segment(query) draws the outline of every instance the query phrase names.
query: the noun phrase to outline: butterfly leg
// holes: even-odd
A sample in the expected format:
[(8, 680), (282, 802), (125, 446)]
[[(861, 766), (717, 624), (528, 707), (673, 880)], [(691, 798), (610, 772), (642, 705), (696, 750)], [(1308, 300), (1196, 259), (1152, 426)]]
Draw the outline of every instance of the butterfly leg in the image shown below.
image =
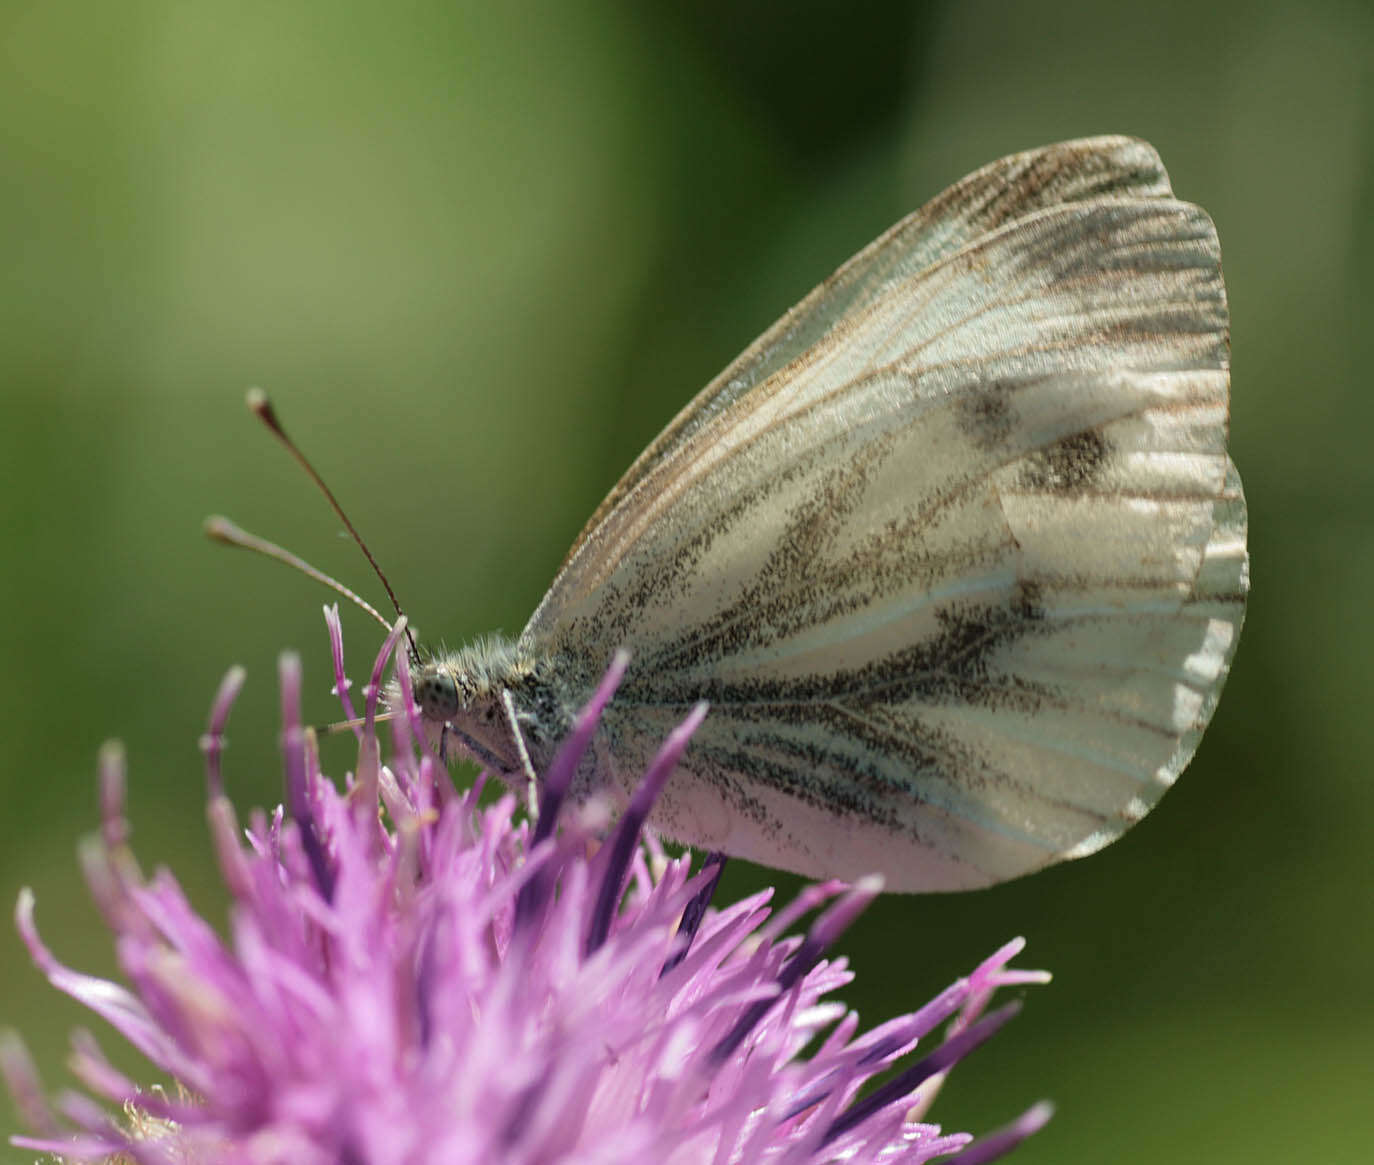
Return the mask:
[(528, 809), (532, 817), (538, 817), (538, 780), (521, 730), (519, 726), (512, 695), (509, 690), (502, 690), (502, 704), (507, 716), (520, 761), (526, 777)]
[(505, 767), (500, 757), (484, 746), (468, 734), (446, 722), (441, 734), (441, 756), (447, 757), (446, 741), (449, 734), (459, 742), (471, 758), (487, 769), (495, 773), (508, 783), (516, 773)]

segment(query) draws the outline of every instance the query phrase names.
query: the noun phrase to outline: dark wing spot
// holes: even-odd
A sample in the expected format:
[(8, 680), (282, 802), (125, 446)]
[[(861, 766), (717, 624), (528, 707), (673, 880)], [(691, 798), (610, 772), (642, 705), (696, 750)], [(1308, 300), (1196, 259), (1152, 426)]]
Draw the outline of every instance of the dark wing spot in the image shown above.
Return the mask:
[(1009, 400), (1012, 390), (1027, 382), (998, 381), (977, 386), (957, 397), (959, 426), (976, 448), (985, 451), (1004, 446), (1010, 434), (1015, 420)]
[(1083, 490), (1096, 482), (1112, 451), (1110, 444), (1100, 432), (1094, 429), (1086, 429), (1059, 440), (1030, 458), (1021, 478), (1023, 488), (1048, 492), (1071, 493)]

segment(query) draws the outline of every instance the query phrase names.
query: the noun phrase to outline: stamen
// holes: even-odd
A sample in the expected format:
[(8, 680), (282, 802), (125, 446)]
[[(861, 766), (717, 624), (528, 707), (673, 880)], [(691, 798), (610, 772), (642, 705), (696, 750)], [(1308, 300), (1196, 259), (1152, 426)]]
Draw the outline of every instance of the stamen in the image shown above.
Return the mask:
[(206, 774), (209, 797), (212, 801), (223, 794), (221, 766), (221, 757), (225, 745), (224, 732), (233, 705), (245, 681), (246, 673), (242, 667), (236, 665), (227, 672), (219, 687), (212, 705), (207, 731), (200, 739), (200, 748), (206, 759)]
[(924, 1081), (946, 1071), (993, 1035), (1021, 1010), (1021, 1003), (1014, 1001), (987, 1015), (965, 1030), (945, 1041), (939, 1048), (850, 1107), (831, 1124), (820, 1144), (827, 1145), (883, 1108), (908, 1096)]
[(207, 817), (213, 846), (221, 875), (230, 894), (236, 899), (246, 902), (252, 902), (255, 892), (250, 863), (240, 844), (241, 835), (237, 816), (232, 805), (225, 796), (211, 797), (207, 809)]
[(391, 719), (403, 723), (409, 737), (397, 735), (397, 751), (409, 747), (412, 740), (423, 753), (425, 738), (423, 718), (414, 696), (409, 658), (405, 653), (397, 653), (394, 658), (395, 676), (401, 707), (391, 709)]
[(835, 878), (824, 882), (805, 886), (791, 901), (776, 912), (760, 930), (759, 937), (771, 943), (775, 941), (799, 919), (806, 914), (818, 908), (826, 902), (849, 889), (849, 884)]
[(595, 692), (576, 718), (571, 732), (560, 748), (544, 777), (543, 798), (531, 848), (552, 834), (564, 798), (583, 756), (590, 745), (602, 713), (617, 689), (630, 660), (628, 651), (621, 648), (616, 653)]
[(37, 1069), (26, 1047), (12, 1031), (0, 1031), (0, 1075), (4, 1078), (16, 1107), (25, 1123), (47, 1137), (57, 1137), (62, 1131), (47, 1101)]
[(101, 836), (105, 847), (111, 852), (123, 845), (128, 839), (128, 826), (124, 814), (127, 779), (127, 765), (124, 747), (119, 741), (108, 741), (101, 747), (98, 775), (98, 781), (101, 810)]
[(279, 681), (281, 690), (282, 746), (285, 775), (285, 800), (298, 829), (302, 846), (311, 867), (317, 887), (326, 902), (332, 902), (335, 882), (334, 874), (314, 822), (309, 787), (305, 737), (300, 708), (301, 666), (299, 657), (291, 653), (283, 653), (279, 663)]
[(773, 997), (756, 1001), (740, 1018), (732, 1029), (711, 1052), (707, 1062), (717, 1066), (727, 1059), (780, 999), (807, 973), (815, 966), (824, 952), (881, 890), (883, 880), (875, 876), (861, 879), (853, 888), (818, 919), (791, 959), (783, 966), (778, 976), (778, 992)]
[[(532, 852), (552, 836), (561, 807), (578, 767), (594, 736), (601, 714), (617, 688), (629, 663), (629, 653), (622, 649), (617, 651), (594, 694), (575, 719), (573, 727), (544, 776), (543, 797), (534, 831), (526, 852)], [(537, 916), (551, 892), (554, 876), (546, 866), (521, 887), (516, 901), (515, 930), (521, 931)]]
[(366, 694), (365, 715), (368, 726), (365, 731), (369, 735), (373, 734), (377, 716), (377, 709), (383, 685), (382, 680), (385, 670), (401, 634), (407, 633), (407, 619), (402, 614), (391, 629), (375, 660)]
[(353, 728), (355, 736), (361, 741), (361, 732), (353, 725), (357, 718), (349, 693), (350, 684), (345, 671), (342, 635), (342, 627), (337, 604), (324, 607), (324, 615), (328, 630), (335, 681), (334, 693), (339, 700), (345, 714), (345, 724)]
[(678, 966), (686, 957), (697, 932), (717, 888), (727, 860), (726, 855), (714, 850), (703, 861), (701, 872), (712, 871), (710, 877), (685, 908), (679, 922), (676, 938), (678, 949), (665, 962), (660, 972), (660, 979)]
[(72, 1032), (71, 1040), (73, 1053), (69, 1060), (69, 1064), (75, 1074), (91, 1090), (121, 1103), (141, 1095), (141, 1090), (129, 1077), (115, 1068), (106, 1057), (90, 1032), (84, 1029), (78, 1029)]
[(979, 1139), (963, 1151), (949, 1158), (943, 1165), (985, 1165), (1003, 1156), (1046, 1125), (1053, 1115), (1054, 1107), (1050, 1102), (1041, 1101), (1008, 1125)]
[(700, 701), (665, 741), (633, 795), (617, 826), (609, 845), (609, 855), (585, 943), (585, 952), (588, 957), (603, 944), (609, 933), (610, 925), (622, 894), (631, 859), (648, 815), (663, 786), (675, 768), (690, 739), (706, 715), (709, 705)]

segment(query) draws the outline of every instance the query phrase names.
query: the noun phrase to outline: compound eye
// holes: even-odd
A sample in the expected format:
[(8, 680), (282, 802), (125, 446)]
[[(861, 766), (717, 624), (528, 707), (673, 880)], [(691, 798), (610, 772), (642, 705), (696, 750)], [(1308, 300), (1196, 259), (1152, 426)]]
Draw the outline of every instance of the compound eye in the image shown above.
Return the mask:
[(460, 708), (457, 687), (452, 676), (431, 664), (423, 670), (414, 689), (415, 698), (425, 719), (441, 722), (450, 721)]

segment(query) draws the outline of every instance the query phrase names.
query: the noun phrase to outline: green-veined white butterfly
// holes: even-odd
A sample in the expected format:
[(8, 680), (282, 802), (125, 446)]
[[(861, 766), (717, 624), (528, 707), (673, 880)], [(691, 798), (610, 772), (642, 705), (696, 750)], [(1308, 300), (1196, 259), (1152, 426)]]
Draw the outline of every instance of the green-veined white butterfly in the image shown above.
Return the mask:
[(948, 189), (861, 251), (769, 329), (672, 421), (632, 466), (588, 522), (518, 640), (487, 640), (424, 665), (414, 689), (426, 721), (462, 750), (514, 779), (527, 756), (541, 773), (617, 648), (629, 648), (630, 665), (571, 790), (623, 803), (665, 735), (701, 699), (712, 706), (649, 820), (670, 838), (809, 875), (851, 878), (878, 871), (890, 890), (951, 890), (986, 885), (1101, 848), (1146, 814), (1190, 759), (1216, 704), (1240, 631), (1248, 582), (1245, 502), (1227, 451), (1229, 322), (1214, 225), (1202, 209), (1174, 199), (1158, 154), (1139, 140), (1108, 136), (1054, 145), (995, 161)]

